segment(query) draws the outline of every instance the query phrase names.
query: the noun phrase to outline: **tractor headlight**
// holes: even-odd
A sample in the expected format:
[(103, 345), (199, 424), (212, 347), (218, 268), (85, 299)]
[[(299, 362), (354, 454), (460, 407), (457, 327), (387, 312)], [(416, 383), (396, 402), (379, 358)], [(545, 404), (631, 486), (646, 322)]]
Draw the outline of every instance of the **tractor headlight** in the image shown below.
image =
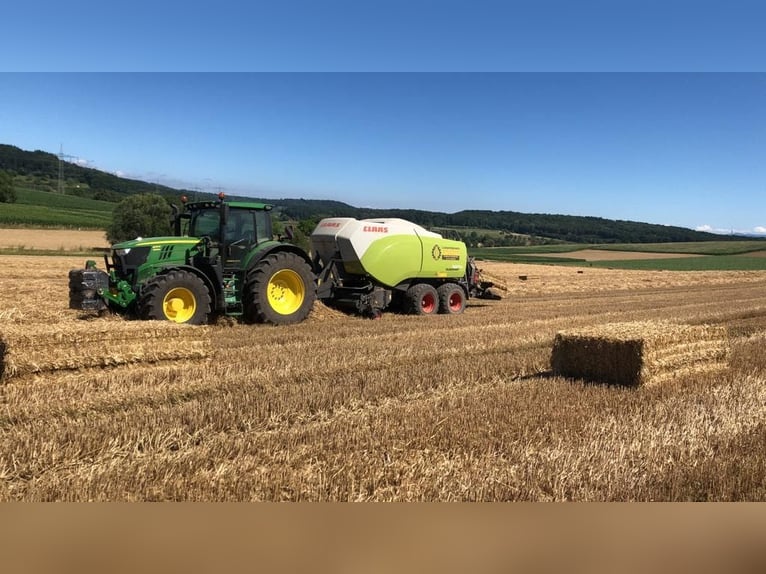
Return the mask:
[(124, 256), (130, 253), (131, 249), (129, 248), (125, 248), (123, 249), (119, 249), (115, 250), (116, 255), (120, 256)]

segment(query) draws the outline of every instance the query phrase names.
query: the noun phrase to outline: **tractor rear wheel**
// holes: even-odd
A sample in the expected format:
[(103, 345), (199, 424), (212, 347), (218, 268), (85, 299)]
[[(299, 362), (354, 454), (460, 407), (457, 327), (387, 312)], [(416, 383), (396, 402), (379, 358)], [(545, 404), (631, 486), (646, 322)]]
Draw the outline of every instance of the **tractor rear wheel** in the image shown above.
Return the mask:
[(436, 289), (431, 285), (424, 283), (417, 283), (408, 289), (405, 296), (406, 306), (407, 311), (411, 314), (422, 315), (432, 315), (438, 310), (438, 294)]
[(445, 283), (437, 288), (439, 300), (439, 312), (445, 314), (459, 314), (464, 311), (466, 304), (466, 298), (465, 293), (461, 287), (454, 283)]
[(246, 287), (245, 316), (248, 321), (259, 323), (267, 322), (279, 325), (297, 323), (306, 319), (311, 310), (316, 298), (316, 286), (314, 276), (309, 265), (302, 257), (295, 253), (284, 251), (268, 255), (258, 262), (250, 274)]
[(203, 280), (192, 272), (184, 269), (175, 269), (151, 278), (144, 287), (138, 302), (138, 309), (140, 317), (144, 319), (167, 320), (178, 323), (201, 324), (207, 323), (211, 312), (211, 299), (209, 289)]

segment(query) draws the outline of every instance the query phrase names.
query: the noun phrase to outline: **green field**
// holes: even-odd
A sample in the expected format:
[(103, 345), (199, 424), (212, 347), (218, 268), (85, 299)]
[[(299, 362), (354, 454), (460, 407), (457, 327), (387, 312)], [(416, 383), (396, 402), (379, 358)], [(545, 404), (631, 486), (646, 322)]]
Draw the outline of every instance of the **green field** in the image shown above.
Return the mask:
[[(595, 245), (573, 244), (561, 246), (545, 246), (478, 248), (469, 249), (469, 254), (480, 259), (508, 262), (626, 269), (691, 271), (716, 270), (766, 270), (766, 257), (746, 257), (748, 253), (766, 250), (766, 240), (744, 240), (740, 241), (723, 241), (651, 244), (623, 244)], [(678, 253), (680, 258), (664, 259), (589, 261), (582, 259), (565, 259), (548, 256), (553, 253), (571, 253), (583, 249), (599, 249), (603, 250), (648, 253)], [(705, 257), (682, 257), (691, 254), (707, 255)]]
[(638, 244), (617, 244), (590, 246), (589, 248), (617, 251), (625, 251), (657, 253), (668, 253), (710, 255), (738, 255), (766, 249), (766, 240), (743, 240), (741, 241), (719, 241), (664, 243)]
[(469, 255), (483, 259), (501, 261), (515, 261), (519, 259), (524, 259), (529, 256), (543, 257), (547, 254), (554, 253), (568, 253), (584, 249), (590, 249), (597, 248), (598, 246), (583, 244), (562, 244), (558, 245), (518, 246), (508, 247), (476, 248), (469, 248)]
[(766, 270), (766, 257), (752, 257), (732, 255), (721, 255), (719, 256), (693, 257), (685, 257), (674, 259), (625, 260), (615, 261), (586, 262), (587, 266), (606, 268), (644, 270), (691, 271), (717, 271), (756, 270)]
[(17, 199), (15, 203), (3, 204), (0, 210), (0, 225), (5, 226), (54, 227), (92, 229), (105, 229), (111, 224), (113, 211), (116, 204), (108, 202), (24, 188), (17, 188)]

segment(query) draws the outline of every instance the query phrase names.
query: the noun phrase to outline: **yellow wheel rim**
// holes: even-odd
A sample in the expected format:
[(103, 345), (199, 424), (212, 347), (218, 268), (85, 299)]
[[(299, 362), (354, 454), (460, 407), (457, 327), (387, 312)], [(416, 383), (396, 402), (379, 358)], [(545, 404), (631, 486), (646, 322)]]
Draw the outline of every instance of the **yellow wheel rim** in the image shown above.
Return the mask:
[(192, 291), (186, 288), (180, 287), (170, 290), (165, 296), (163, 300), (163, 311), (165, 316), (168, 320), (180, 323), (184, 323), (190, 320), (194, 316), (196, 309), (196, 299)]
[(294, 271), (289, 269), (284, 269), (277, 272), (270, 278), (267, 288), (267, 295), (269, 304), (274, 311), (282, 315), (289, 315), (294, 313), (299, 310), (304, 301), (306, 291), (304, 282), (300, 275)]

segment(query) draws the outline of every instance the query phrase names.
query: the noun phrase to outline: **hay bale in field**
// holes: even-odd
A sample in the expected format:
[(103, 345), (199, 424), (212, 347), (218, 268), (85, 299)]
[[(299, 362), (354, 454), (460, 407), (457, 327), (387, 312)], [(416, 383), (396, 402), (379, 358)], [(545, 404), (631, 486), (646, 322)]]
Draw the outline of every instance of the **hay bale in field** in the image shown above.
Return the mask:
[(551, 366), (554, 374), (596, 382), (628, 386), (657, 384), (682, 374), (705, 371), (725, 366), (730, 351), (726, 328), (706, 325), (681, 325), (668, 322), (632, 322), (608, 324), (556, 333), (551, 358)]
[(133, 363), (204, 358), (211, 354), (210, 334), (208, 328), (203, 326), (178, 325), (170, 322), (152, 321), (128, 321), (120, 322), (109, 321), (98, 324), (90, 323), (53, 326), (44, 324), (34, 325), (3, 325), (0, 329), (0, 380), (22, 375), (60, 370), (110, 366)]

